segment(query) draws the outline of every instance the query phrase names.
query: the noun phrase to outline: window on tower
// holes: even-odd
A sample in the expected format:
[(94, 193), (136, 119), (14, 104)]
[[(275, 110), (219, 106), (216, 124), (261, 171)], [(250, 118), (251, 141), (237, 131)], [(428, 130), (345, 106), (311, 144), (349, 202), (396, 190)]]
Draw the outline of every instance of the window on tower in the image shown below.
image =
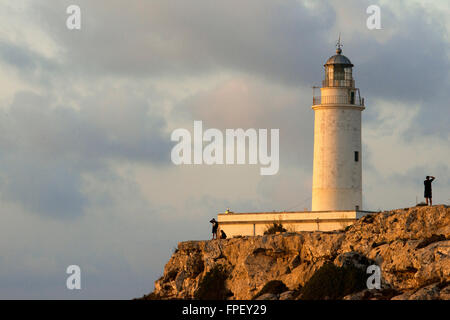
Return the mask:
[(345, 79), (346, 80), (353, 80), (352, 77), (352, 68), (350, 67), (346, 67), (345, 69), (344, 67)]
[(345, 74), (344, 67), (338, 65), (334, 67), (334, 80), (344, 80), (345, 78)]
[(358, 162), (359, 160), (359, 153), (360, 152), (356, 151), (355, 150), (354, 155), (355, 162)]

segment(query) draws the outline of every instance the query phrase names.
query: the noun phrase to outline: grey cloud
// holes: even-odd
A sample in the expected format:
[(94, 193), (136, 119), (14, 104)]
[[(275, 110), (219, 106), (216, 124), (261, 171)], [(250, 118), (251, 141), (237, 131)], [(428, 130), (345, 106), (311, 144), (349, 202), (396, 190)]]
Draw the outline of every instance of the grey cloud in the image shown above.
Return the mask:
[[(450, 132), (450, 118), (441, 116), (448, 113), (448, 93), (450, 86), (450, 79), (449, 75), (450, 63), (448, 58), (449, 50), (449, 45), (446, 39), (445, 22), (436, 17), (430, 23), (430, 17), (426, 14), (424, 8), (417, 6), (408, 9), (400, 19), (387, 7), (382, 7), (382, 22), (383, 30), (377, 30), (359, 34), (350, 43), (351, 50), (346, 50), (355, 66), (356, 81), (366, 99), (367, 108), (375, 109), (375, 112), (369, 112), (366, 116), (367, 121), (380, 121), (377, 116), (376, 105), (372, 102), (377, 98), (395, 103), (406, 104), (411, 104), (411, 107), (420, 106), (419, 112), (412, 126), (403, 136), (410, 142), (416, 137), (423, 135), (439, 135), (446, 138)], [(384, 31), (388, 32), (395, 30), (393, 37), (385, 42), (378, 42), (370, 35)]]
[(0, 158), (2, 198), (17, 202), (32, 212), (36, 212), (45, 216), (61, 218), (74, 218), (83, 213), (84, 207), (88, 202), (88, 197), (82, 191), (82, 174), (106, 176), (115, 176), (110, 169), (110, 162), (144, 163), (157, 166), (169, 164), (170, 144), (169, 135), (165, 132), (166, 128), (165, 120), (142, 99), (130, 97), (119, 90), (110, 93), (108, 99), (104, 98), (103, 93), (87, 99), (79, 111), (65, 107), (55, 107), (50, 98), (26, 92), (17, 94), (13, 103), (0, 117), (0, 146), (3, 151)]
[(196, 94), (179, 103), (174, 109), (174, 113), (183, 110), (191, 120), (202, 120), (205, 127), (225, 129), (230, 128), (279, 129), (280, 155), (280, 170), (284, 170), (290, 166), (312, 168), (313, 128), (314, 115), (311, 106), (311, 97), (304, 94), (304, 90), (280, 87), (272, 83), (244, 77), (236, 77), (219, 84), (216, 88)]
[(296, 83), (308, 83), (315, 73), (314, 66), (317, 58), (329, 49), (326, 40), (328, 30), (334, 21), (332, 9), (327, 5), (316, 11), (307, 8), (297, 1), (274, 2), (267, 0), (251, 1), (188, 1), (154, 2), (132, 1), (125, 4), (120, 1), (80, 1), (84, 21), (80, 32), (70, 32), (65, 28), (63, 11), (70, 2), (64, 1), (54, 4), (36, 4), (37, 11), (47, 18), (46, 27), (50, 35), (67, 48), (67, 58), (71, 64), (83, 69), (87, 72), (136, 76), (189, 75), (215, 71), (225, 68), (259, 74), (265, 77)]
[(4, 40), (0, 42), (0, 58), (5, 62), (19, 69), (26, 71), (33, 71), (39, 68), (44, 69), (48, 71), (54, 69), (57, 65), (52, 61), (35, 52), (34, 52), (27, 48), (22, 47), (10, 42)]
[(143, 97), (136, 98), (124, 89), (116, 89), (110, 91), (106, 89), (78, 101), (80, 108), (79, 112), (72, 108), (54, 105), (50, 97), (44, 97), (28, 92), (22, 92), (18, 93), (9, 109), (3, 114), (2, 128), (3, 134), (1, 140), (11, 148), (20, 148), (31, 151), (46, 157), (57, 156), (63, 158), (81, 160), (94, 163), (109, 158), (158, 163), (168, 162), (169, 141), (164, 118), (154, 107), (148, 105)]
[(74, 168), (70, 167), (70, 163), (66, 163), (62, 161), (44, 161), (33, 158), (32, 154), (21, 154), (9, 155), (7, 160), (3, 159), (0, 163), (0, 168), (6, 172), (1, 175), (3, 179), (0, 183), (0, 188), (3, 200), (8, 200), (18, 203), (31, 212), (36, 212), (48, 217), (58, 218), (62, 219), (76, 217), (83, 213), (83, 208), (87, 201), (86, 197), (81, 191), (81, 180), (80, 173)]
[(52, 82), (55, 76), (62, 72), (61, 65), (55, 61), (49, 59), (30, 49), (5, 40), (0, 40), (0, 59), (8, 65), (14, 68), (22, 78), (40, 87), (44, 86), (48, 87)]
[[(340, 30), (332, 30), (338, 14), (334, 11), (337, 5), (342, 12), (355, 6), (359, 10), (349, 10), (351, 22), (356, 30), (350, 38), (343, 33), (344, 53), (355, 63), (355, 77), (369, 107), (376, 108), (372, 103), (377, 97), (401, 103), (421, 103), (421, 109), (416, 122), (416, 132), (423, 134), (447, 134), (450, 127), (448, 117), (435, 117), (440, 113), (445, 112), (449, 82), (448, 72), (449, 68), (448, 49), (443, 21), (436, 19), (431, 22), (421, 6), (413, 6), (404, 11), (401, 17), (389, 7), (381, 5), (383, 30), (369, 31), (365, 24), (367, 17), (365, 10), (373, 2), (367, 1), (338, 2), (334, 7), (327, 2), (309, 9), (298, 1), (251, 1), (190, 1), (152, 2), (130, 1), (125, 7), (122, 1), (80, 1), (83, 15), (82, 31), (74, 32), (66, 30), (64, 9), (70, 2), (64, 1), (54, 4), (35, 4), (39, 14), (47, 18), (46, 27), (50, 35), (66, 49), (67, 64), (86, 74), (111, 75), (138, 77), (177, 77), (197, 75), (227, 69), (254, 75), (289, 86), (308, 86), (319, 83), (323, 76), (322, 64), (333, 52), (333, 46), (329, 42), (330, 34), (338, 34)], [(394, 29), (393, 36), (385, 42), (377, 41), (377, 33), (390, 34)], [(368, 116), (367, 121), (377, 121)]]

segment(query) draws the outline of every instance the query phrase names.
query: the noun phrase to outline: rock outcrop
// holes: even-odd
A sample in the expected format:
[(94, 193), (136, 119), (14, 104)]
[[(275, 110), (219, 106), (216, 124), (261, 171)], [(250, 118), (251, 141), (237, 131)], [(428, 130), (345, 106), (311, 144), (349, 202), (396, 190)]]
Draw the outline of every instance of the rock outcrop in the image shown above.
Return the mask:
[(302, 232), (207, 241), (188, 241), (179, 243), (178, 248), (165, 267), (164, 274), (155, 284), (155, 291), (149, 296), (160, 299), (192, 299), (201, 281), (207, 272), (219, 265), (227, 274), (225, 285), (229, 292), (228, 299), (252, 299), (270, 280), (280, 280), (288, 287), (289, 291), (278, 295), (270, 294), (258, 298), (277, 299), (294, 299), (296, 290), (304, 285), (318, 269), (326, 263), (331, 262), (338, 266), (352, 265), (363, 269), (374, 263), (381, 268), (382, 289), (365, 290), (343, 297), (348, 299), (450, 299), (450, 207), (442, 205), (430, 207), (415, 207), (376, 213), (363, 217), (345, 230), (333, 232)]

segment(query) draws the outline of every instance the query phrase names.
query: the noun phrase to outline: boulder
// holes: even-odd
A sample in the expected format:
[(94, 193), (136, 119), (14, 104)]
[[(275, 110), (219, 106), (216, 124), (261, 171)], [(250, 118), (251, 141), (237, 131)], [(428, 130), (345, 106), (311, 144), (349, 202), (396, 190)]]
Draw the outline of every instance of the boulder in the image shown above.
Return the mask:
[(267, 294), (264, 294), (255, 299), (256, 300), (278, 300), (278, 296), (275, 294), (269, 293), (265, 293)]

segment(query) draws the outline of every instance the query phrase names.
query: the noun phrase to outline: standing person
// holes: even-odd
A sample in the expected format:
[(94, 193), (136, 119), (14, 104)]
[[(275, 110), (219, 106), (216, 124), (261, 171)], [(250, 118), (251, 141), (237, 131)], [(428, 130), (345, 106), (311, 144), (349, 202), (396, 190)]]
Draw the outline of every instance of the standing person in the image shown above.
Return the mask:
[(218, 226), (218, 222), (213, 218), (214, 219), (210, 220), (210, 223), (212, 223), (212, 239), (216, 239), (218, 238), (217, 236)]
[(432, 183), (435, 179), (435, 177), (431, 176), (426, 176), (426, 180), (424, 180), (424, 196), (426, 200), (426, 204), (428, 205), (428, 199), (430, 202), (430, 207), (432, 204)]

